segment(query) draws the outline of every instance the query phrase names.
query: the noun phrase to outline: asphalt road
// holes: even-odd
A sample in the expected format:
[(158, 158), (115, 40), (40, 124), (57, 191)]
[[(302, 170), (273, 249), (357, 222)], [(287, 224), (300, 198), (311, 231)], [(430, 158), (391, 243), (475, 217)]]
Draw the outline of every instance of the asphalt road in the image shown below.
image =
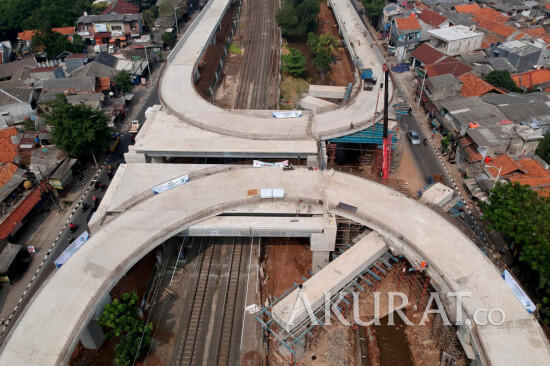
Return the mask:
[(420, 145), (412, 145), (407, 136), (406, 140), (411, 147), (414, 158), (419, 169), (426, 182), (427, 182), (432, 175), (442, 175), (448, 185), (452, 187), (452, 185), (444, 169), (440, 160), (429, 142), (431, 135), (425, 135), (419, 123), (413, 115), (407, 115), (402, 118), (401, 125), (406, 133), (410, 130), (416, 131), (420, 137), (421, 142), (424, 138), (428, 138), (428, 142), (425, 146), (422, 142)]

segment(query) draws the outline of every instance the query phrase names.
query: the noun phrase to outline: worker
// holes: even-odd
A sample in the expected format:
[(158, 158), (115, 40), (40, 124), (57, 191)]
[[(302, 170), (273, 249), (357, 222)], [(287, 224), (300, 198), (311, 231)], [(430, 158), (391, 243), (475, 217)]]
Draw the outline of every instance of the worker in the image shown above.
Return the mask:
[(77, 226), (73, 223), (71, 222), (69, 225), (70, 231), (73, 232), (76, 230)]

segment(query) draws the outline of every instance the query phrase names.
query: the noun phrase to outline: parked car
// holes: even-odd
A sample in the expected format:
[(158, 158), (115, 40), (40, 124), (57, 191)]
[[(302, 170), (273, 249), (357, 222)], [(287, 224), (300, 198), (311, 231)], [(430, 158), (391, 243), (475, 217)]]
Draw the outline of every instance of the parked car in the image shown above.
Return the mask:
[(420, 138), (417, 132), (413, 130), (409, 130), (408, 135), (408, 137), (412, 145), (419, 145), (421, 141), (420, 142)]

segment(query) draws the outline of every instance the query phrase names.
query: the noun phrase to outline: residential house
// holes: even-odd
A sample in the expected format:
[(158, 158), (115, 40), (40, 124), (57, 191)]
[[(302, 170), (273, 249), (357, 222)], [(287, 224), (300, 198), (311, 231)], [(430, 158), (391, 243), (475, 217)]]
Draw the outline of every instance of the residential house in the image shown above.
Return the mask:
[(538, 70), (534, 70), (512, 75), (512, 78), (516, 84), (521, 88), (528, 90), (533, 90), (538, 89), (546, 91), (550, 90), (550, 70), (544, 69), (540, 69)]
[(143, 32), (142, 22), (140, 14), (127, 14), (109, 13), (111, 14), (89, 15), (84, 15), (77, 20), (77, 30), (79, 35), (92, 44), (113, 44), (118, 46), (122, 46), (130, 42), (132, 38), (139, 38)]
[(484, 35), (483, 33), (470, 30), (468, 27), (460, 25), (427, 31), (430, 36), (429, 43), (435, 48), (448, 55), (452, 56), (470, 52), (481, 48)]
[(57, 66), (51, 66), (49, 67), (39, 67), (35, 68), (30, 71), (30, 76), (32, 81), (40, 80), (65, 78), (65, 76), (61, 67)]
[(39, 106), (41, 106), (41, 109), (47, 110), (48, 108), (43, 104), (55, 100), (56, 96), (59, 94), (71, 95), (79, 93), (91, 93), (96, 92), (96, 77), (87, 77), (85, 78), (75, 78), (53, 79), (43, 81), (35, 87), (40, 90), (38, 101)]
[(96, 61), (93, 61), (77, 69), (72, 72), (72, 77), (81, 78), (85, 78), (92, 77), (96, 79), (96, 92), (109, 92), (113, 83), (114, 78), (118, 72), (117, 70), (109, 66), (103, 64)]
[(431, 46), (427, 43), (423, 43), (412, 51), (411, 55), (413, 59), (412, 64), (413, 68), (416, 67), (423, 67), (427, 65), (433, 64), (444, 59), (446, 56), (445, 54), (437, 50)]
[(18, 60), (12, 62), (0, 64), (0, 81), (11, 80), (18, 80), (24, 82), (28, 81), (30, 84), (30, 73), (31, 69), (37, 66), (35, 58), (30, 55), (28, 55)]
[(406, 13), (406, 9), (395, 3), (388, 3), (384, 8), (382, 14), (382, 20), (383, 24), (391, 24), (394, 18), (401, 16)]
[(113, 13), (122, 14), (139, 14), (139, 7), (126, 1), (122, 0), (113, 0), (106, 8), (102, 13), (103, 14), (109, 14)]
[(66, 76), (67, 77), (71, 76), (73, 71), (85, 65), (89, 60), (87, 55), (85, 54), (71, 54), (70, 56), (66, 57), (61, 65)]
[(421, 40), (424, 41), (430, 39), (430, 36), (428, 32), (430, 30), (447, 27), (450, 26), (450, 21), (446, 18), (440, 14), (428, 9), (424, 9), (421, 13), (418, 14), (418, 20), (420, 24), (422, 29)]
[(438, 128), (441, 124), (437, 121), (443, 117), (440, 113), (442, 109), (440, 102), (447, 101), (459, 98), (462, 88), (462, 82), (451, 74), (445, 74), (439, 76), (429, 77), (423, 80), (419, 80), (416, 92), (417, 98), (421, 98), (421, 102), (424, 108), (427, 112), (433, 126)]
[(514, 27), (509, 25), (484, 18), (474, 18), (478, 28), (482, 30), (495, 38), (492, 38), (498, 42), (501, 42), (512, 39), (520, 33), (520, 31)]
[(447, 57), (433, 64), (427, 65), (425, 68), (428, 77), (436, 76), (440, 75), (449, 74), (453, 74), (456, 78), (465, 73), (472, 71), (472, 68), (466, 64), (462, 62), (456, 58), (451, 56), (447, 56)]
[(538, 63), (541, 53), (541, 49), (527, 42), (519, 40), (512, 40), (491, 47), (489, 54), (494, 57), (505, 57), (518, 72), (522, 72), (532, 68)]
[(4, 41), (0, 42), (0, 64), (7, 63), (11, 61), (12, 51), (12, 47), (10, 41)]
[[(0, 88), (0, 129), (14, 124), (23, 122), (24, 120), (34, 118), (35, 114), (32, 107), (31, 100), (32, 90), (29, 88)], [(1, 84), (6, 82), (2, 82)]]
[(395, 47), (395, 54), (399, 60), (405, 59), (408, 52), (416, 47), (420, 41), (422, 29), (418, 20), (414, 14), (409, 15), (411, 16), (400, 18), (395, 18), (392, 22), (390, 34), (390, 45)]
[[(33, 30), (27, 30), (18, 33), (18, 43), (20, 47), (31, 47), (32, 37), (39, 31), (35, 29)], [(75, 27), (58, 27), (56, 28), (52, 28), (52, 31), (58, 33), (62, 34), (68, 37), (68, 38), (72, 43), (72, 37), (75, 33)]]
[(504, 94), (505, 92), (499, 89), (488, 83), (482, 79), (471, 73), (465, 73), (458, 78), (462, 83), (461, 95), (464, 97), (470, 97), (475, 96), (479, 97), (486, 94), (491, 93), (497, 93)]

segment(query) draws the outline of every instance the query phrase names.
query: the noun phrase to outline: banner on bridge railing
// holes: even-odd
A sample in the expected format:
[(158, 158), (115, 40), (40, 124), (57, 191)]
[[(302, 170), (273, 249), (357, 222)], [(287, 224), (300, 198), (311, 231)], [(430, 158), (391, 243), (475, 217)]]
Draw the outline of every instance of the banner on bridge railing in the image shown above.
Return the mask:
[(188, 174), (180, 177), (171, 180), (160, 185), (158, 185), (152, 188), (152, 190), (154, 194), (158, 194), (166, 191), (188, 182), (189, 180)]
[(289, 165), (289, 164), (288, 160), (283, 161), (279, 162), (272, 162), (274, 163), (267, 162), (263, 162), (258, 160), (254, 160), (253, 163), (253, 167), (285, 167)]
[(302, 116), (302, 111), (273, 111), (272, 114), (274, 118), (283, 118), (281, 119), (288, 118), (298, 118)]
[(85, 231), (79, 235), (59, 256), (54, 262), (54, 264), (58, 269), (69, 260), (80, 248), (89, 238), (89, 234), (88, 231)]

